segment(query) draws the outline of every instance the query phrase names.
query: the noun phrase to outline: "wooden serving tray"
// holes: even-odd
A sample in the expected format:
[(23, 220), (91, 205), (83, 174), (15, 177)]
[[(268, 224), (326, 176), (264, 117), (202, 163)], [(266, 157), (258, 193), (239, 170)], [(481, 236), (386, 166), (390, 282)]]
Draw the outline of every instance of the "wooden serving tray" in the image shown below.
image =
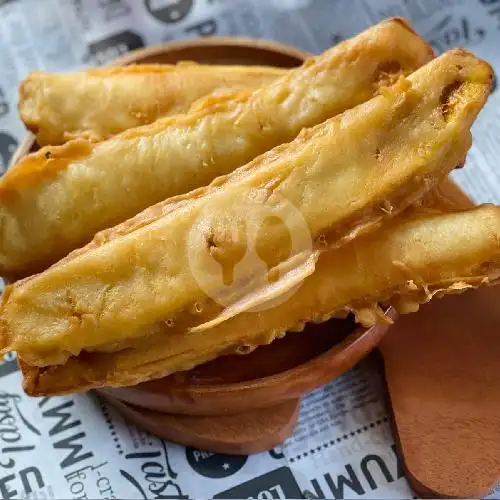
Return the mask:
[[(405, 466), (406, 476), (414, 490), (422, 497), (454, 497), (479, 498), (486, 495), (500, 480), (500, 287), (490, 287), (467, 292), (461, 295), (449, 296), (426, 305), (417, 313), (401, 317), (382, 341), (380, 347), (384, 361), (386, 382), (389, 394), (393, 428), (400, 454)], [(467, 208), (473, 204), (455, 185), (448, 183), (441, 186), (441, 191), (456, 208)]]

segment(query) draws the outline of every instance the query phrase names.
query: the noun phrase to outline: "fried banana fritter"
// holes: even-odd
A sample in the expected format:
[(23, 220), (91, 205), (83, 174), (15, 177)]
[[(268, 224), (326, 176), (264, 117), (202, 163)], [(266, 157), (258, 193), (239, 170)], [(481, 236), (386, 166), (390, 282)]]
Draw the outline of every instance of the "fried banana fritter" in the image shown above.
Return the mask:
[(302, 67), (289, 71), (275, 82), (254, 91), (205, 99), (189, 113), (161, 119), (152, 124), (126, 131), (104, 142), (94, 143), (81, 139), (70, 141), (63, 146), (47, 147), (25, 157), (0, 179), (0, 273), (12, 280), (38, 272), (52, 264), (72, 250), (89, 242), (97, 231), (111, 227), (135, 215), (152, 204), (207, 184), (218, 176), (226, 174), (279, 144), (292, 140), (302, 128), (312, 126), (373, 97), (401, 75), (409, 73), (432, 58), (431, 48), (401, 20), (396, 19), (382, 23), (306, 62)]
[(163, 328), (147, 338), (137, 339), (125, 349), (110, 353), (88, 352), (84, 355), (69, 358), (64, 365), (36, 367), (21, 363), (24, 378), (24, 388), (30, 395), (48, 395), (85, 390), (96, 387), (133, 385), (143, 381), (164, 376), (180, 370), (186, 370), (223, 354), (236, 352), (241, 345), (248, 351), (255, 346), (266, 344), (292, 330), (300, 330), (307, 321), (320, 322), (343, 311), (355, 312), (358, 320), (367, 325), (387, 320), (378, 305), (381, 301), (391, 303), (402, 313), (414, 311), (420, 304), (448, 293), (457, 293), (486, 284), (495, 284), (500, 274), (500, 207), (485, 206), (448, 214), (415, 214), (408, 219), (406, 215), (395, 218), (385, 223), (381, 229), (358, 238), (343, 247), (324, 252), (318, 260), (315, 272), (305, 280), (301, 288), (284, 303), (260, 312), (243, 313), (207, 331), (188, 333), (182, 323)]
[(19, 109), (21, 117), (27, 128), (36, 134), (38, 144), (42, 146), (63, 144), (71, 139), (82, 137), (96, 141), (103, 140), (131, 128), (151, 123), (160, 118), (187, 112), (194, 102), (208, 94), (239, 90), (254, 89), (272, 82), (286, 73), (284, 69), (270, 67), (206, 65), (191, 63), (180, 63), (176, 65), (134, 65), (125, 67), (92, 69), (73, 73), (52, 73), (41, 71), (31, 72), (21, 85)]
[[(84, 351), (117, 351), (138, 338), (146, 338), (167, 327), (182, 325), (193, 333), (211, 328), (288, 291), (314, 272), (317, 260), (321, 254), (379, 226), (383, 220), (394, 216), (441, 182), (442, 178), (461, 161), (470, 145), (470, 128), (487, 97), (491, 80), (491, 67), (464, 50), (453, 50), (441, 56), (371, 100), (301, 133), (292, 143), (281, 145), (208, 186), (153, 206), (135, 218), (113, 229), (99, 234), (91, 244), (74, 252), (45, 272), (16, 283), (6, 289), (0, 313), (0, 345), (3, 351), (16, 350), (26, 363), (40, 366), (63, 363)], [(194, 270), (206, 268), (206, 256), (234, 268), (245, 254), (248, 233), (256, 233), (262, 222), (251, 217), (263, 205), (273, 217), (284, 221), (295, 213), (287, 228), (267, 222), (258, 252), (261, 259), (272, 264), (266, 285), (262, 283), (254, 259), (239, 274), (235, 294), (227, 296), (223, 307), (215, 307), (213, 298), (224, 287), (221, 281), (207, 294)], [(291, 253), (288, 235), (302, 227), (307, 228), (311, 243)]]

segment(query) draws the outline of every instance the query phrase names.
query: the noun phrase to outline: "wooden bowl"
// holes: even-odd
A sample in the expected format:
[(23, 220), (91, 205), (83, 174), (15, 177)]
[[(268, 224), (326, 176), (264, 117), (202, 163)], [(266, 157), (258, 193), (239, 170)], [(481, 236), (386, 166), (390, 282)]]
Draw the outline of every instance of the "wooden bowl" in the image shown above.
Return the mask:
[[(176, 414), (213, 416), (243, 413), (261, 408), (268, 408), (284, 402), (296, 399), (335, 378), (351, 368), (377, 345), (387, 330), (389, 325), (377, 325), (367, 329), (358, 327), (350, 320), (331, 320), (320, 325), (309, 324), (301, 333), (288, 333), (286, 337), (267, 346), (260, 347), (250, 354), (225, 356), (185, 372), (178, 373), (168, 377), (125, 388), (102, 389), (101, 392), (135, 406)], [(396, 314), (391, 308), (387, 313), (394, 319)]]
[[(218, 359), (187, 372), (126, 388), (104, 388), (97, 391), (127, 418), (156, 435), (184, 444), (224, 453), (248, 453), (262, 451), (274, 447), (291, 433), (297, 417), (300, 397), (340, 375), (352, 367), (377, 345), (387, 330), (388, 325), (378, 325), (368, 329), (357, 328), (351, 320), (332, 320), (322, 325), (309, 325), (303, 333), (290, 333), (284, 338), (244, 356), (230, 356)], [(309, 54), (278, 43), (237, 38), (212, 38), (201, 40), (175, 42), (134, 51), (118, 59), (113, 65), (124, 65), (134, 63), (175, 63), (181, 60), (189, 60), (202, 63), (264, 65), (291, 67), (299, 66)], [(38, 147), (30, 133), (20, 145), (14, 161)], [(395, 319), (395, 311), (389, 310), (388, 314)]]
[(264, 40), (258, 40), (241, 37), (214, 37), (203, 39), (176, 41), (136, 50), (124, 55), (116, 60), (112, 65), (117, 66), (132, 64), (174, 64), (180, 61), (185, 60), (206, 64), (261, 65), (288, 68), (298, 66), (311, 54), (293, 47), (276, 42)]
[[(321, 325), (309, 325), (301, 333), (288, 333), (285, 338), (261, 347), (247, 355), (221, 357), (191, 370), (127, 388), (102, 388), (97, 392), (127, 419), (156, 436), (189, 446), (217, 453), (242, 454), (258, 453), (273, 448), (285, 440), (292, 432), (297, 420), (301, 396), (344, 373), (375, 348), (388, 330), (388, 325), (377, 325), (367, 329), (358, 327), (350, 320), (331, 320)], [(395, 320), (396, 312), (390, 307), (386, 313)]]

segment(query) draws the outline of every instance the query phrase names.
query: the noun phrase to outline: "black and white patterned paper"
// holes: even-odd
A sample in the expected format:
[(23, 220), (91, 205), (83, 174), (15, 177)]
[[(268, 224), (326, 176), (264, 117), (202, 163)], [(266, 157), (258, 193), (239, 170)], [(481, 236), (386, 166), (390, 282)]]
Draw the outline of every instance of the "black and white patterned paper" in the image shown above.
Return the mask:
[[(23, 393), (15, 359), (11, 356), (0, 362), (0, 496), (5, 499), (18, 498), (48, 499), (53, 498), (92, 499), (243, 498), (268, 500), (286, 498), (412, 498), (394, 447), (377, 372), (368, 361), (304, 398), (297, 429), (281, 448), (247, 457), (214, 454), (161, 441), (126, 422), (94, 394), (47, 398), (29, 398)], [(317, 53), (388, 16), (399, 15), (409, 18), (418, 32), (427, 38), (438, 52), (463, 45), (489, 61), (500, 74), (500, 0), (81, 0), (0, 0), (0, 173), (4, 172), (25, 130), (17, 115), (17, 84), (32, 70), (67, 71), (89, 66), (105, 64), (124, 53), (144, 46), (181, 38), (238, 35), (277, 40)], [(467, 158), (468, 167), (452, 175), (477, 202), (494, 201), (500, 204), (500, 175), (497, 163), (500, 156), (500, 92), (497, 87), (474, 128), (475, 143)]]

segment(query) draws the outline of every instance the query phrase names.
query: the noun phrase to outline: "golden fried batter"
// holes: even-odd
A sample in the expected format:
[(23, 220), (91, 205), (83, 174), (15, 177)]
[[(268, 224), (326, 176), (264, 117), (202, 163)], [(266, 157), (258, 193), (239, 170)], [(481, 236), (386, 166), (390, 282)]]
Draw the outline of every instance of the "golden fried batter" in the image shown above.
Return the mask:
[[(454, 50), (443, 55), (371, 100), (300, 134), (293, 142), (279, 146), (225, 177), (218, 178), (211, 185), (160, 203), (120, 226), (97, 236), (93, 243), (73, 253), (45, 272), (14, 284), (6, 289), (0, 314), (0, 346), (3, 352), (15, 349), (27, 363), (40, 366), (63, 363), (83, 351), (122, 350), (128, 342), (178, 324), (197, 332), (225, 323), (232, 317), (284, 293), (313, 273), (320, 254), (376, 227), (383, 219), (395, 215), (437, 184), (448, 171), (461, 161), (470, 145), (470, 127), (488, 95), (492, 69), (485, 63), (463, 50)], [(226, 297), (225, 308), (217, 310), (202, 288), (195, 269), (199, 263), (202, 270), (208, 253), (219, 263), (235, 267), (244, 257), (248, 233), (255, 233), (262, 221), (251, 218), (262, 206), (267, 207), (275, 218), (287, 221), (294, 208), (301, 216), (288, 221), (291, 235), (305, 223), (311, 238), (311, 246), (291, 252), (282, 226), (269, 223), (264, 227), (265, 237), (257, 252), (264, 261), (278, 255), (265, 286), (260, 282), (255, 261), (250, 262), (238, 275), (237, 293)], [(208, 295), (213, 298), (225, 287), (216, 282)]]
[(189, 114), (160, 119), (153, 124), (127, 131), (106, 141), (95, 144), (82, 139), (75, 139), (62, 146), (46, 147), (24, 158), (0, 180), (0, 273), (14, 279), (42, 270), (76, 248), (90, 241), (96, 232), (121, 222), (149, 206), (167, 198), (207, 184), (216, 177), (228, 173), (275, 146), (293, 139), (302, 128), (311, 126), (369, 99), (400, 75), (409, 73), (433, 57), (430, 47), (398, 19), (382, 23), (310, 60), (271, 84), (251, 93), (208, 99)]
[(264, 311), (243, 313), (209, 330), (202, 332), (186, 333), (185, 325), (166, 326), (148, 338), (138, 339), (126, 349), (112, 353), (87, 353), (83, 356), (69, 358), (64, 365), (37, 368), (21, 363), (26, 393), (33, 395), (59, 394), (104, 386), (124, 386), (167, 375), (180, 370), (185, 370), (223, 354), (233, 352), (242, 345), (251, 347), (268, 343), (288, 330), (301, 329), (306, 321), (323, 321), (342, 310), (352, 311), (367, 325), (386, 320), (377, 304), (385, 301), (393, 303), (402, 313), (412, 311), (435, 296), (460, 292), (485, 284), (494, 284), (500, 275), (500, 207), (485, 206), (458, 213), (439, 215), (417, 214), (406, 221), (406, 215), (387, 221), (381, 229), (356, 239), (343, 247), (325, 252), (319, 258), (315, 272), (305, 280), (301, 288), (284, 303)]
[(180, 63), (176, 65), (135, 65), (124, 67), (94, 69), (72, 73), (52, 73), (40, 71), (30, 73), (20, 86), (20, 98), (19, 109), (21, 117), (27, 128), (36, 134), (38, 145), (57, 145), (78, 137), (94, 140), (103, 140), (130, 128), (151, 123), (160, 118), (186, 112), (195, 101), (213, 92), (219, 93), (227, 91), (254, 89), (272, 82), (285, 74), (286, 70), (273, 67), (204, 65), (192, 63)]

